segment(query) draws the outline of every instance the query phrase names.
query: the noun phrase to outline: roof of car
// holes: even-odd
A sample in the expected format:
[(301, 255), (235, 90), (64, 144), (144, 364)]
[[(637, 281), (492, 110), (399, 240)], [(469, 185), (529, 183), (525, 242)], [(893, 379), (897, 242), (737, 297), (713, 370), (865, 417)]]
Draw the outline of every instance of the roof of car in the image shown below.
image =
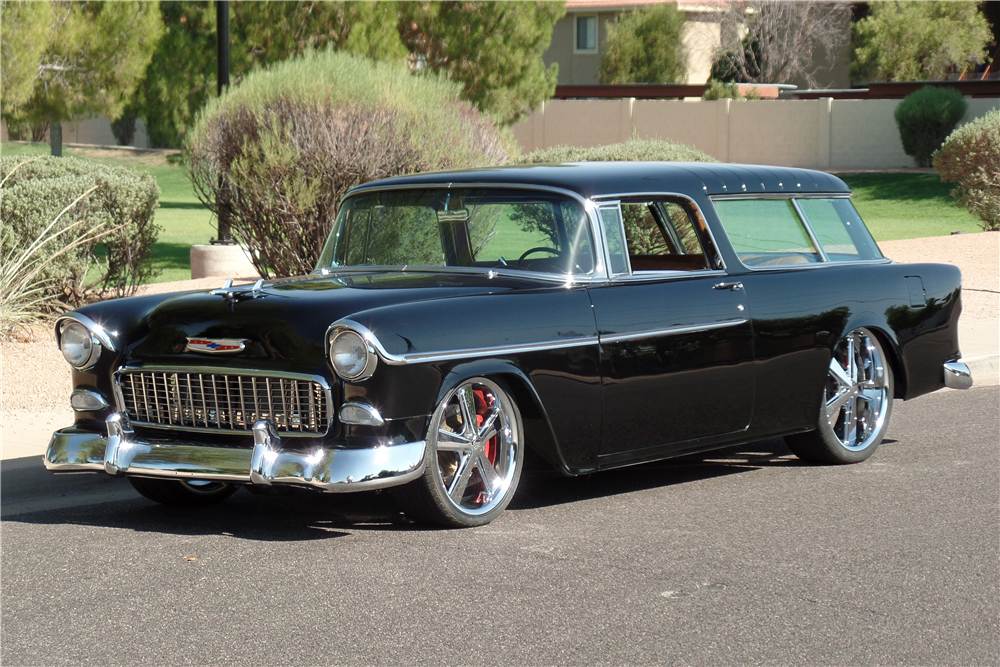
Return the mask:
[(707, 195), (726, 195), (760, 193), (846, 193), (851, 191), (844, 182), (835, 176), (823, 172), (799, 168), (721, 163), (683, 162), (580, 162), (576, 163), (511, 165), (496, 167), (423, 173), (371, 182), (358, 187), (351, 192), (383, 187), (453, 184), (527, 184), (553, 187), (573, 191), (587, 198), (600, 195), (623, 195), (653, 193), (675, 193), (692, 195), (700, 191)]

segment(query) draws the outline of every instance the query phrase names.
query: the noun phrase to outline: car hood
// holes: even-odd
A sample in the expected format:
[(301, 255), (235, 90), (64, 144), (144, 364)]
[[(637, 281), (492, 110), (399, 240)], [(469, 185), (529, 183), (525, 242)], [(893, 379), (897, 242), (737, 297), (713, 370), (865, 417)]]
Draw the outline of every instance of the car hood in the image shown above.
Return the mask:
[[(218, 289), (114, 300), (82, 308), (79, 312), (102, 324), (107, 331), (115, 331), (126, 365), (219, 366), (314, 372), (325, 356), (325, 335), (330, 323), (374, 309), (397, 304), (517, 290), (551, 288), (553, 283), (476, 273), (418, 273), (397, 271), (310, 276), (271, 281), (254, 293), (248, 285), (229, 289), (231, 296)], [(243, 347), (214, 353), (209, 348), (222, 340), (225, 347)]]

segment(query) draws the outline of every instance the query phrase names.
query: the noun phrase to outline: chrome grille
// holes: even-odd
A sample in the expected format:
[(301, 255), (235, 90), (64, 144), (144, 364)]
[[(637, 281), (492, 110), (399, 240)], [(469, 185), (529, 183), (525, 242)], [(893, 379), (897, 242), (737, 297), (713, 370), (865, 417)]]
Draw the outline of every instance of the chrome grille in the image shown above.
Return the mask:
[(195, 372), (175, 370), (158, 371), (122, 371), (116, 377), (120, 396), (130, 420), (141, 425), (168, 427), (181, 430), (249, 432), (257, 420), (268, 419), (275, 424), (279, 432), (290, 435), (324, 435), (328, 430), (331, 412), (330, 394), (325, 386), (313, 378), (264, 375)]

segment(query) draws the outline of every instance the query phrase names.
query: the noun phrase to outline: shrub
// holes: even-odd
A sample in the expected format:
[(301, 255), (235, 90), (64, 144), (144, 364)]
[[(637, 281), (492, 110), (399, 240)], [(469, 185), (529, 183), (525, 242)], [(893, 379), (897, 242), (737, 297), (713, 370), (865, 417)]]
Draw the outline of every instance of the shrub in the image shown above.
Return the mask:
[[(32, 274), (23, 288), (32, 291), (35, 301), (31, 309), (37, 315), (80, 305), (92, 297), (125, 296), (134, 294), (138, 286), (153, 276), (149, 260), (159, 229), (152, 221), (160, 191), (152, 175), (125, 168), (110, 166), (77, 159), (43, 156), (28, 160), (18, 157), (0, 158), (2, 197), (0, 210), (4, 231), (1, 247), (5, 284), (20, 284), (24, 274)], [(97, 276), (87, 281), (88, 271), (98, 266)], [(15, 267), (20, 267), (21, 277), (16, 276)]]
[(590, 161), (667, 161), (718, 162), (715, 158), (693, 147), (669, 140), (632, 138), (626, 142), (589, 148), (572, 147), (563, 145), (535, 151), (521, 158), (524, 163), (548, 163)]
[(712, 81), (710, 86), (701, 97), (706, 100), (731, 99), (738, 100), (742, 99), (749, 100), (758, 100), (762, 99), (759, 89), (755, 86), (750, 88), (743, 94), (738, 85), (733, 83), (725, 83), (718, 81)]
[(930, 167), (933, 152), (941, 147), (942, 143), (966, 112), (968, 106), (961, 93), (953, 89), (925, 86), (919, 90), (907, 96), (896, 108), (895, 118), (899, 131), (904, 151), (915, 159), (918, 167)]
[(959, 204), (981, 219), (981, 225), (984, 230), (1000, 230), (1000, 109), (994, 109), (983, 116), (961, 126), (949, 135), (940, 149), (934, 153), (933, 165), (943, 180), (958, 183), (952, 194)]
[(406, 67), (373, 62), (345, 52), (314, 53), (253, 72), (236, 88), (207, 106), (189, 135), (190, 168), (197, 195), (214, 213), (229, 211), (234, 238), (249, 246), (255, 267), (263, 277), (303, 274), (313, 269), (336, 216), (340, 200), (349, 188), (375, 179), (427, 170), (503, 164), (515, 153), (513, 135), (460, 99), (461, 87), (436, 75), (411, 75)]

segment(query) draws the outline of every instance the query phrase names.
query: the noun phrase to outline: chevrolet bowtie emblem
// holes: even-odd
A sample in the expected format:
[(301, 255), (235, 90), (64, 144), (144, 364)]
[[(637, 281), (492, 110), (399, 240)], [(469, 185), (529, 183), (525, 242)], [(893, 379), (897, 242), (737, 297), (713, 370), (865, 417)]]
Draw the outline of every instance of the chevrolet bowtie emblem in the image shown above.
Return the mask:
[(245, 349), (246, 339), (219, 339), (187, 338), (187, 345), (185, 351), (214, 354), (225, 353), (234, 353), (239, 352)]

